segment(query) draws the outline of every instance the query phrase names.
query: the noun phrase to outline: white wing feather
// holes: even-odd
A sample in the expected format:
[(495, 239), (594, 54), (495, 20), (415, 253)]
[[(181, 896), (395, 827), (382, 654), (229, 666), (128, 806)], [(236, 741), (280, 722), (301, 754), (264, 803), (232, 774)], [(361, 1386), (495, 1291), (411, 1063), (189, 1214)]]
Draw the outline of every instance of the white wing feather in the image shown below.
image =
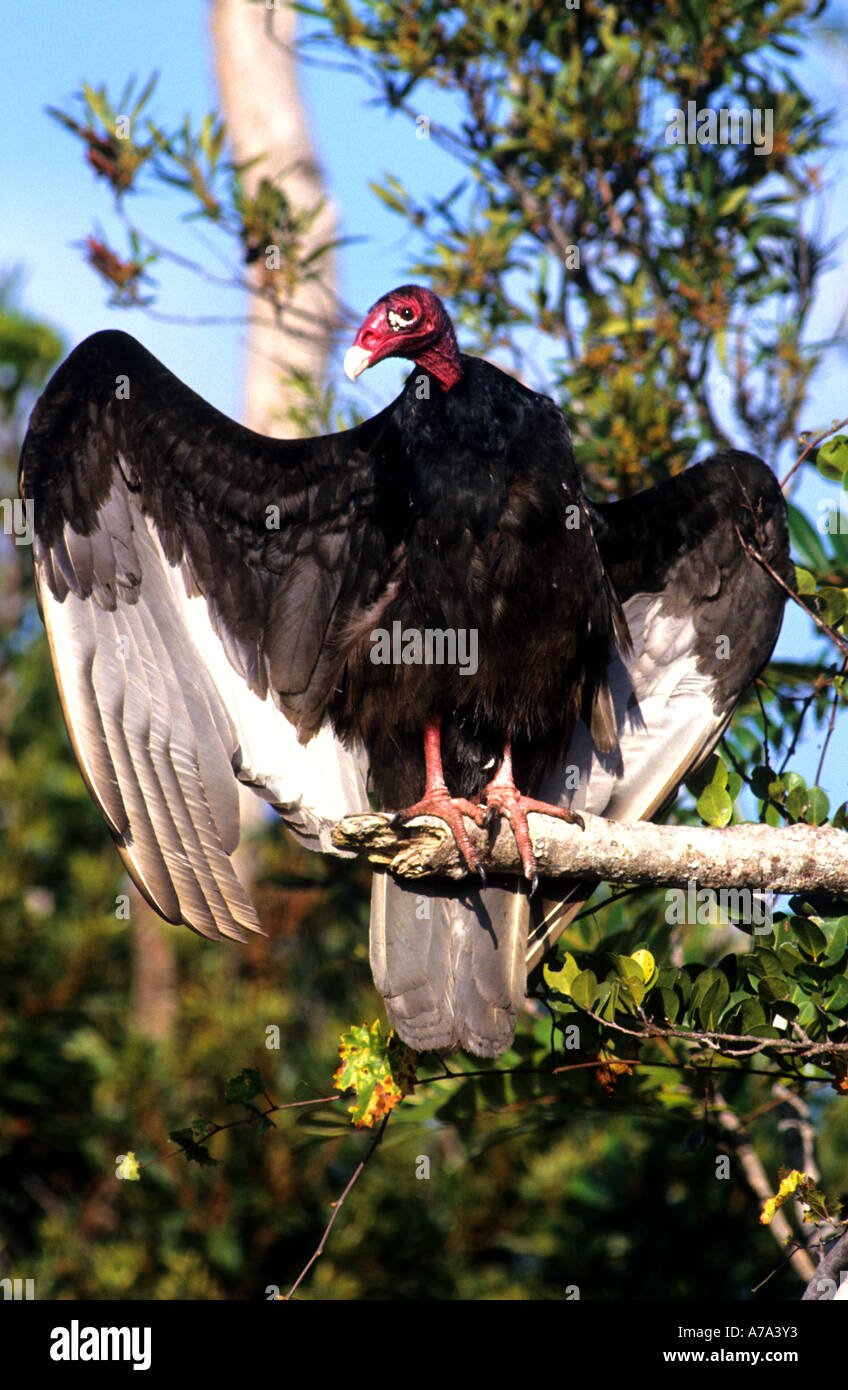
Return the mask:
[[(327, 723), (307, 745), (299, 744), (294, 728), (269, 697), (259, 700), (233, 668), (211, 623), (205, 599), (191, 595), (183, 569), (167, 561), (153, 525), (137, 511), (120, 480), (100, 513), (101, 527), (88, 539), (93, 553), (102, 554), (112, 507), (132, 509), (134, 553), (116, 554), (115, 611), (69, 593), (60, 601), (42, 580), (39, 593), (68, 729), (86, 782), (107, 819), (130, 872), (161, 914), (207, 936), (244, 938), (244, 929), (260, 930), (256, 909), (236, 876), (230, 857), (239, 842), (240, 824), (237, 781), (245, 783), (276, 808), (297, 838), (310, 849), (332, 851), (330, 827), (344, 815), (367, 808), (363, 754), (343, 747)], [(85, 552), (79, 536), (68, 532), (61, 548), (63, 564)], [(131, 577), (141, 575), (135, 603), (128, 600)]]

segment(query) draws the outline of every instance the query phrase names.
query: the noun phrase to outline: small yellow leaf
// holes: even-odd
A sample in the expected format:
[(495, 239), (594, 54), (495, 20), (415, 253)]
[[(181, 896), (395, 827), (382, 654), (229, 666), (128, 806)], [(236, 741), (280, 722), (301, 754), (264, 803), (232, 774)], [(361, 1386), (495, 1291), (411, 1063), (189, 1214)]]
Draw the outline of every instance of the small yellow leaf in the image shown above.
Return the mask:
[(639, 966), (642, 972), (646, 984), (651, 981), (656, 971), (656, 965), (654, 957), (647, 949), (642, 948), (633, 952), (631, 957)]
[(813, 1186), (813, 1179), (798, 1170), (792, 1170), (782, 1179), (777, 1194), (765, 1202), (760, 1218), (760, 1224), (769, 1225), (777, 1210), (787, 1202), (800, 1187), (802, 1193)]

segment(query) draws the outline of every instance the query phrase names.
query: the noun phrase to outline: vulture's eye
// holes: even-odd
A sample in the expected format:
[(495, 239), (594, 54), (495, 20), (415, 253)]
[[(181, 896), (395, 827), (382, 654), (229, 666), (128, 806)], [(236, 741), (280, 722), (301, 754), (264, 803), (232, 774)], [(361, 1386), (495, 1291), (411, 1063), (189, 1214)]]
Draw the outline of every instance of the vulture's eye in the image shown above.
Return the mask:
[(410, 325), (416, 319), (415, 310), (410, 307), (405, 307), (399, 310), (389, 310), (387, 315), (389, 324), (394, 331), (398, 331), (402, 328)]

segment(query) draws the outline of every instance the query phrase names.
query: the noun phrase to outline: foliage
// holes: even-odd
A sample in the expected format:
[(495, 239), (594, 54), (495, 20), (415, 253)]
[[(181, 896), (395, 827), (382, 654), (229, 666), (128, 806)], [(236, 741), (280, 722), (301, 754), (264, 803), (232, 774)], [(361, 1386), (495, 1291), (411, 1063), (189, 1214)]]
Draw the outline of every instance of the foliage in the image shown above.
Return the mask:
[(339, 1050), (341, 1063), (332, 1081), (341, 1090), (355, 1090), (356, 1102), (348, 1108), (357, 1127), (373, 1127), (377, 1120), (388, 1115), (414, 1087), (416, 1054), (390, 1032), (386, 1037), (379, 1019), (372, 1025), (353, 1026), (342, 1038)]
[(760, 1218), (761, 1223), (765, 1225), (770, 1224), (776, 1211), (795, 1195), (808, 1207), (803, 1219), (808, 1222), (821, 1221), (831, 1223), (838, 1217), (841, 1210), (841, 1204), (837, 1204), (834, 1210), (829, 1210), (823, 1193), (818, 1190), (814, 1180), (810, 1175), (793, 1170), (787, 1174), (782, 1168), (779, 1174), (781, 1181), (777, 1193), (765, 1203)]
[[(136, 98), (132, 79), (113, 103), (104, 84), (95, 89), (85, 82), (76, 100), (79, 116), (51, 107), (48, 113), (83, 142), (87, 164), (111, 185), (129, 254), (118, 253), (100, 233), (86, 237), (87, 260), (111, 288), (111, 303), (120, 307), (147, 307), (155, 301), (140, 297), (141, 281), (150, 282), (150, 268), (164, 258), (185, 266), (186, 262), (129, 220), (125, 199), (158, 184), (178, 190), (185, 205), (184, 220), (201, 220), (221, 238), (219, 254), (234, 267), (231, 273), (215, 277), (198, 261), (189, 267), (227, 288), (267, 298), (278, 314), (298, 284), (323, 276), (328, 254), (340, 243), (336, 239), (316, 246), (306, 242), (323, 205), (320, 201), (310, 208), (293, 208), (282, 185), (262, 177), (254, 194), (246, 193), (243, 176), (250, 163), (225, 158), (225, 125), (215, 112), (206, 112), (196, 129), (187, 115), (179, 125), (168, 131), (144, 113), (153, 98), (157, 78), (154, 73)], [(259, 263), (260, 277), (249, 280), (240, 267)]]
[[(298, 1296), (469, 1298), (697, 1298), (705, 1287), (741, 1298), (779, 1261), (739, 1167), (720, 1178), (717, 1163), (737, 1150), (722, 1115), (742, 1117), (769, 1172), (807, 1170), (791, 1153), (798, 1104), (818, 1130), (821, 1182), (795, 1182), (832, 1230), (846, 1186), (848, 904), (813, 894), (766, 910), (651, 891), (604, 894), (571, 925), (557, 961), (532, 982), (536, 996), (509, 1053), (497, 1062), (420, 1060), (417, 1082), (378, 1025), (349, 1026), (376, 1010), (367, 961), (367, 874), (361, 866), (306, 855), (273, 827), (257, 837), (255, 895), (268, 936), (241, 949), (216, 947), (149, 920), (134, 899), (129, 927), (114, 911), (126, 881), (68, 752), (22, 548), (6, 545), (14, 560), (0, 624), (0, 819), (6, 852), (0, 864), (3, 1108), (0, 1191), (3, 1272), (36, 1272), (39, 1297), (275, 1298), (306, 1263), (364, 1148), (329, 1085), (338, 1036), (345, 1034), (336, 1085), (356, 1084), (358, 1123), (391, 1115), (380, 1148)], [(357, 64), (382, 106), (455, 157), (461, 181), (444, 192), (413, 193), (414, 162), (375, 181), (376, 195), (404, 221), (412, 275), (425, 277), (451, 301), (465, 341), (511, 359), (568, 410), (584, 474), (596, 496), (627, 493), (685, 467), (699, 447), (731, 440), (775, 456), (798, 435), (809, 381), (827, 345), (807, 342), (810, 306), (828, 252), (810, 232), (829, 117), (801, 86), (793, 64), (812, 11), (802, 1), (600, 4), (331, 0), (299, 7), (314, 23), (307, 51)], [(165, 183), (231, 260), (220, 284), (267, 297), (281, 310), (299, 278), (322, 275), (327, 248), (304, 250), (318, 208), (298, 209), (267, 179), (249, 199), (217, 113), (170, 127), (150, 114), (154, 81), (110, 99), (106, 87), (84, 86), (76, 112), (52, 112), (83, 146), (88, 166), (113, 189), (125, 250), (92, 232), (85, 251), (119, 305), (143, 311), (156, 304), (155, 263), (173, 255), (129, 216), (135, 193)], [(848, 554), (847, 532), (791, 509), (799, 594), (822, 642), (819, 660), (773, 662), (674, 815), (685, 821), (846, 824), (846, 805), (826, 761), (844, 719)], [(50, 332), (16, 312), (0, 322), (8, 465), (26, 401), (60, 353)], [(747, 106), (775, 113), (772, 150), (666, 142), (667, 111)], [(799, 465), (838, 499), (848, 477), (845, 437), (836, 423), (804, 432)], [(166, 1027), (151, 1032), (139, 1002), (151, 930), (167, 945), (175, 1007)], [(336, 409), (318, 384), (305, 379), (299, 423), (326, 430)], [(811, 786), (791, 764), (813, 726), (825, 736), (821, 763)], [(770, 1297), (794, 1296), (798, 1277), (782, 1266), (767, 1287)], [(429, 119), (429, 99), (451, 97), (452, 118)]]
[[(483, 350), (511, 348), (529, 326), (536, 362), (540, 330), (559, 360), (544, 372), (544, 390), (559, 387), (573, 423), (579, 462), (598, 489), (626, 493), (687, 464), (698, 441), (727, 442), (716, 403), (727, 401), (755, 449), (770, 454), (796, 434), (807, 385), (822, 351), (803, 342), (814, 284), (829, 252), (806, 231), (808, 209), (822, 195), (814, 159), (824, 140), (828, 117), (800, 87), (786, 59), (798, 53), (811, 7), (803, 0), (782, 0), (765, 12), (754, 1), (617, 5), (588, 0), (573, 9), (557, 0), (536, 0), (528, 6), (470, 0), (446, 6), (439, 0), (386, 5), (382, 0), (327, 0), (321, 8), (300, 7), (318, 21), (311, 46), (356, 62), (386, 110), (403, 115), (454, 157), (463, 177), (446, 195), (412, 196), (399, 176), (390, 174), (375, 189), (422, 248), (410, 269), (442, 291)], [(774, 113), (771, 149), (744, 144), (669, 144), (670, 117), (692, 100), (699, 109), (751, 109)], [(457, 118), (446, 125), (426, 117), (431, 91), (455, 97)]]

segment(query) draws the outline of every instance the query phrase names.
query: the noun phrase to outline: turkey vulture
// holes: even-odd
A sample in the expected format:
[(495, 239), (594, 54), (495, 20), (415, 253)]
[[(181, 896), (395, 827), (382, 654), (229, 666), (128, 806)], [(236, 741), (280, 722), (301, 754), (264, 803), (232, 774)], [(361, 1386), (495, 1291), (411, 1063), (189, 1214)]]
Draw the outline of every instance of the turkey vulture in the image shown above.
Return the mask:
[(498, 1056), (511, 1040), (527, 977), (593, 887), (536, 886), (526, 811), (540, 805), (571, 819), (582, 809), (628, 821), (655, 815), (715, 746), (741, 693), (766, 663), (780, 630), (784, 594), (740, 542), (740, 534), (791, 585), (785, 507), (772, 471), (752, 455), (729, 450), (634, 498), (596, 506), (583, 493), (561, 409), (486, 362), (459, 352), (451, 320), (435, 294), (404, 285), (373, 305), (344, 361), (351, 379), (388, 355), (416, 364), (399, 397), (375, 417), (342, 433), (288, 441), (261, 437), (215, 411), (124, 332), (98, 332), (77, 347), (52, 378), (33, 413), (21, 460), (21, 493), (34, 504), (34, 554), (38, 593), (68, 729), (83, 776), (135, 881), (161, 916), (214, 938), (260, 929), (256, 913), (230, 862), (239, 838), (238, 781), (271, 803), (301, 844), (331, 853), (334, 822), (369, 807), (368, 794), (405, 817), (427, 809), (448, 820), (470, 871), (479, 868), (461, 818), (508, 817), (529, 879), (404, 882), (388, 873), (375, 874), (371, 918), (371, 967), (392, 1023), (411, 1047)]

